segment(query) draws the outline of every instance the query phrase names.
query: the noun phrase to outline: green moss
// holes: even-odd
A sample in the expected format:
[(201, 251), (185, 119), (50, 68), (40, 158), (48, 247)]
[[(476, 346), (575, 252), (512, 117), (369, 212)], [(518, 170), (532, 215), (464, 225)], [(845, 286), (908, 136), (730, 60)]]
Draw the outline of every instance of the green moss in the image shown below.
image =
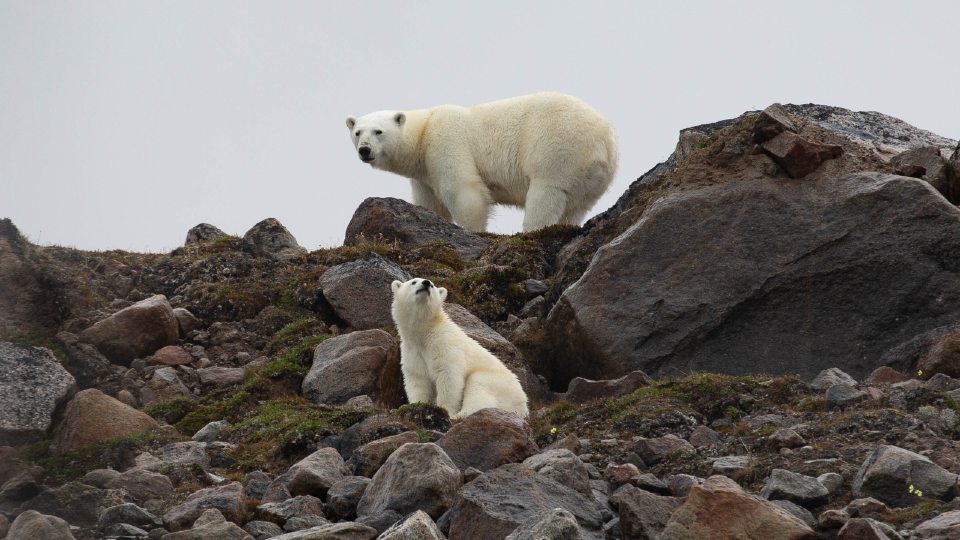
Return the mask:
[(272, 353), (280, 349), (294, 344), (310, 332), (310, 330), (317, 326), (321, 322), (315, 317), (311, 316), (299, 319), (286, 325), (274, 334), (264, 350), (268, 353)]
[[(639, 388), (631, 393), (607, 403), (607, 407), (614, 413), (612, 419), (615, 423), (645, 408), (645, 403), (658, 400), (675, 401), (686, 405), (701, 413), (709, 420), (725, 417), (729, 414), (739, 415), (739, 410), (744, 407), (740, 402), (740, 395), (756, 391), (759, 387), (759, 381), (753, 376), (735, 376), (698, 372), (674, 381), (666, 381)], [(661, 407), (646, 408), (650, 411), (658, 411)]]
[(242, 468), (247, 469), (261, 468), (265, 462), (284, 457), (296, 457), (305, 453), (323, 436), (340, 433), (369, 415), (373, 411), (314, 404), (300, 397), (288, 397), (257, 404), (243, 418), (222, 432), (223, 437), (240, 445), (236, 454)]
[(161, 420), (169, 424), (175, 424), (197, 408), (197, 404), (195, 400), (187, 399), (174, 399), (149, 406), (143, 411), (157, 420)]
[(944, 393), (944, 405), (948, 408), (952, 410), (956, 413), (960, 413), (960, 405), (949, 393)]
[(100, 468), (121, 468), (129, 463), (142, 449), (167, 443), (177, 439), (163, 432), (149, 431), (106, 441), (84, 448), (60, 454), (50, 450), (50, 441), (44, 441), (30, 446), (24, 454), (27, 460), (43, 468), (45, 480), (55, 483), (61, 483), (77, 479), (92, 470)]
[(542, 446), (549, 444), (558, 438), (566, 430), (562, 429), (564, 425), (576, 419), (579, 410), (578, 406), (572, 403), (564, 401), (560, 401), (551, 405), (545, 410), (530, 420), (531, 426), (534, 433), (534, 438), (537, 443)]

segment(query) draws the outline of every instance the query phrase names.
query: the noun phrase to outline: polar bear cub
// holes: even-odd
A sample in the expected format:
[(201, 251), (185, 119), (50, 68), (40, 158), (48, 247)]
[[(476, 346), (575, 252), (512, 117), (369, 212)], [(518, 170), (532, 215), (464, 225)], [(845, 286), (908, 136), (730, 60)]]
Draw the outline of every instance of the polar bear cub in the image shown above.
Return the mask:
[(421, 402), (435, 404), (446, 410), (452, 419), (463, 418), (483, 408), (497, 408), (513, 412), (525, 417), (529, 414), (526, 395), (517, 378), (501, 361), (470, 337), (448, 317), (443, 308), (447, 293), (446, 288), (437, 288), (428, 279), (415, 278), (405, 282), (392, 281), (393, 297), (392, 312), (401, 340), (401, 366), (406, 394), (410, 403)]
[(472, 231), (485, 231), (492, 203), (524, 207), (523, 230), (528, 231), (560, 223), (577, 225), (610, 185), (618, 166), (618, 152), (615, 132), (611, 124), (597, 111), (579, 99), (559, 93), (545, 92), (466, 107), (445, 105), (419, 110), (374, 112), (360, 117), (348, 117), (346, 122), (360, 160), (374, 167), (407, 177), (411, 181), (413, 202)]

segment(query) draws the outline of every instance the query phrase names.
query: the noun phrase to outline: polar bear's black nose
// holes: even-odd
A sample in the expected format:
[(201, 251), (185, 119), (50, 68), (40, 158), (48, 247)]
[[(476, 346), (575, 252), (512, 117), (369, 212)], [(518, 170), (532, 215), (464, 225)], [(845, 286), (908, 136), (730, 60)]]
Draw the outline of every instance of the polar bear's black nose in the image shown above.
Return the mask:
[(371, 148), (367, 146), (361, 146), (358, 150), (359, 153), (361, 157), (365, 158), (370, 156), (371, 152)]
[(422, 282), (423, 286), (424, 286), (427, 288), (433, 287), (433, 285), (429, 280), (425, 280)]

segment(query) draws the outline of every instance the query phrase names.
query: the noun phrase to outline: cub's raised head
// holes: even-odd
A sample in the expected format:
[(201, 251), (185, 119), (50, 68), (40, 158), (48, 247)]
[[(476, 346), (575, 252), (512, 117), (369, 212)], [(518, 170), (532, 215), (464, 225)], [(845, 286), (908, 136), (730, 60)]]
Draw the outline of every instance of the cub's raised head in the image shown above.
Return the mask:
[(394, 320), (399, 324), (405, 321), (423, 317), (429, 317), (441, 310), (444, 302), (447, 297), (447, 289), (440, 287), (436, 287), (431, 281), (420, 278), (414, 278), (405, 282), (393, 281), (391, 286), (393, 293), (392, 312)]
[(394, 157), (401, 138), (406, 119), (406, 115), (402, 112), (392, 111), (379, 111), (356, 118), (351, 116), (346, 119), (346, 123), (359, 158), (364, 162), (376, 168), (387, 168), (392, 158)]

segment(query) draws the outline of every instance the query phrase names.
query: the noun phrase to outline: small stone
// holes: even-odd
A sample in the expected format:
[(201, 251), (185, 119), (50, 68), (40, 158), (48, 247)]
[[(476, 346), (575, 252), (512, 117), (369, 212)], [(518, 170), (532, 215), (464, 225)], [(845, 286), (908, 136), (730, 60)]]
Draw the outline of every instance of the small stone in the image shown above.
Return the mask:
[(934, 392), (946, 392), (960, 388), (960, 380), (943, 373), (936, 373), (929, 379), (923, 383), (923, 387)]
[(868, 518), (852, 518), (846, 522), (839, 532), (837, 538), (839, 540), (903, 540), (898, 533), (887, 524)]
[(192, 363), (194, 359), (192, 355), (181, 347), (177, 345), (168, 345), (156, 351), (149, 359), (155, 363), (170, 366), (188, 365)]
[(882, 515), (890, 511), (889, 507), (881, 501), (871, 497), (854, 499), (843, 509), (852, 517), (862, 517), (874, 515)]
[(640, 456), (646, 464), (651, 465), (655, 464), (671, 456), (680, 455), (691, 455), (696, 453), (695, 448), (688, 442), (672, 434), (661, 437), (640, 440), (634, 445), (634, 449)]
[(191, 244), (214, 240), (227, 236), (227, 234), (218, 228), (208, 223), (201, 223), (188, 230), (184, 246), (188, 246)]
[(417, 510), (404, 520), (395, 524), (379, 536), (377, 540), (447, 540), (431, 518), (426, 513), (421, 510)]
[(735, 473), (748, 467), (750, 462), (750, 456), (743, 456), (731, 455), (717, 458), (713, 461), (712, 466), (713, 471), (725, 475), (730, 475)]
[(639, 468), (632, 464), (627, 463), (618, 465), (612, 464), (608, 465), (604, 472), (604, 476), (615, 488), (629, 483), (640, 474)]
[(933, 518), (919, 524), (914, 530), (910, 540), (951, 540), (960, 537), (960, 510), (952, 510), (941, 514)]
[(817, 477), (817, 479), (828, 491), (831, 495), (837, 492), (842, 487), (844, 480), (840, 474), (829, 472), (830, 473), (825, 473)]
[(773, 469), (760, 495), (768, 500), (775, 499), (789, 500), (807, 508), (815, 507), (825, 503), (829, 495), (828, 490), (814, 478), (782, 469)]
[(878, 384), (892, 384), (909, 380), (909, 377), (888, 366), (881, 366), (873, 371), (864, 381), (865, 384), (877, 385)]
[(357, 476), (348, 476), (339, 480), (330, 487), (327, 494), (327, 503), (326, 507), (327, 511), (342, 520), (349, 520), (356, 517), (356, 509), (359, 502), (371, 480), (368, 478)]
[(210, 443), (216, 441), (221, 431), (231, 425), (229, 421), (223, 420), (210, 422), (194, 434), (192, 438), (193, 441), (205, 443)]
[(667, 479), (667, 484), (671, 494), (676, 497), (686, 497), (694, 486), (700, 485), (703, 483), (703, 479), (687, 474), (672, 474)]
[(820, 514), (818, 520), (818, 524), (821, 529), (840, 529), (850, 518), (846, 511), (841, 509), (828, 509)]
[(849, 386), (856, 386), (857, 382), (849, 375), (837, 368), (829, 368), (822, 371), (810, 382), (810, 386), (816, 390), (824, 391), (837, 384), (845, 384)]
[(826, 404), (828, 409), (836, 409), (846, 407), (865, 400), (869, 397), (865, 392), (861, 391), (850, 385), (844, 384), (835, 384), (826, 390)]
[(817, 520), (810, 511), (788, 500), (772, 500), (771, 502), (777, 506), (785, 510), (805, 523), (812, 528), (817, 527)]
[(293, 235), (275, 218), (268, 218), (253, 226), (243, 237), (244, 242), (258, 255), (272, 258), (282, 261), (289, 261), (307, 253), (306, 249), (300, 246)]
[(250, 534), (256, 540), (266, 540), (280, 535), (284, 532), (282, 528), (276, 524), (271, 522), (255, 520), (249, 522), (244, 525), (243, 530)]

